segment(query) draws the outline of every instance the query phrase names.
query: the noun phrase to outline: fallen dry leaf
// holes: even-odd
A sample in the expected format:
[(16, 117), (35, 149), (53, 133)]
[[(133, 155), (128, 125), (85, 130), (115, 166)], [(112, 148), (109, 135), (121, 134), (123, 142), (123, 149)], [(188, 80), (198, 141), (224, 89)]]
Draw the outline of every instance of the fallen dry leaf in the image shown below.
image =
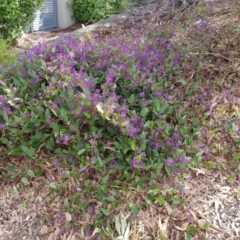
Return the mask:
[(198, 173), (196, 173), (197, 177), (200, 173), (201, 174), (205, 175), (206, 174), (205, 169), (201, 169), (192, 167), (189, 167), (190, 169)]
[(48, 233), (48, 229), (47, 225), (43, 225), (40, 230), (39, 234), (42, 235)]
[(72, 217), (70, 213), (66, 212), (66, 218), (67, 222), (70, 222), (72, 219)]
[(59, 227), (58, 229), (57, 227), (55, 231), (54, 230), (54, 235), (57, 236), (59, 235), (60, 231)]
[(181, 227), (174, 225), (177, 230), (182, 231), (186, 231), (187, 228), (189, 224), (189, 222), (186, 222), (182, 224)]

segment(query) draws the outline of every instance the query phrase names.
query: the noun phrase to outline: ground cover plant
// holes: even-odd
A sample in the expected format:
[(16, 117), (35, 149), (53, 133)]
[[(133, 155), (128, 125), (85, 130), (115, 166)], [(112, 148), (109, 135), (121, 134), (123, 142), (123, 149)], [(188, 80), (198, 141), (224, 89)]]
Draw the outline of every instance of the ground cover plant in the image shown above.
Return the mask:
[[(48, 180), (39, 184), (39, 188), (49, 188), (52, 194), (42, 199), (42, 205), (49, 205), (58, 197), (65, 200), (58, 207), (58, 213), (52, 217), (61, 234), (75, 230), (76, 234), (88, 237), (96, 234), (103, 239), (109, 238), (114, 239), (123, 235), (129, 240), (130, 230), (126, 222), (129, 216), (120, 215), (115, 219), (116, 209), (121, 208), (131, 213), (131, 219), (137, 218), (138, 213), (152, 205), (158, 206), (168, 204), (181, 209), (183, 214), (187, 214), (188, 222), (186, 240), (202, 232), (207, 226), (198, 226), (189, 208), (184, 194), (181, 173), (188, 165), (197, 166), (202, 163), (209, 168), (216, 166), (221, 169), (227, 169), (225, 164), (209, 162), (221, 152), (222, 157), (236, 159), (235, 168), (239, 168), (239, 133), (240, 127), (239, 114), (234, 110), (238, 105), (237, 96), (220, 84), (215, 85), (210, 81), (212, 69), (205, 65), (204, 56), (193, 51), (195, 46), (179, 45), (176, 39), (174, 24), (161, 25), (161, 20), (156, 15), (130, 29), (131, 33), (124, 37), (101, 39), (97, 36), (90, 35), (86, 42), (80, 41), (70, 36), (50, 44), (42, 43), (21, 55), (16, 63), (8, 69), (1, 67), (0, 118), (0, 141), (4, 147), (1, 156), (4, 162), (11, 158), (24, 157), (26, 169), (22, 171), (11, 164), (6, 166), (7, 171), (2, 174), (5, 179), (16, 181), (16, 177), (26, 186), (30, 185), (33, 179), (43, 176)], [(192, 34), (200, 44), (210, 31), (208, 23), (198, 8), (199, 16), (193, 23), (187, 23)], [(222, 148), (219, 144), (210, 144), (213, 138), (220, 142), (219, 130), (228, 139)], [(50, 169), (60, 173), (66, 167), (67, 171), (60, 181), (54, 178), (52, 172), (46, 169)], [(84, 219), (87, 223), (78, 230), (79, 223)], [(118, 236), (112, 229), (115, 222)], [(213, 91), (218, 91), (218, 96), (214, 98)], [(176, 218), (178, 214), (172, 214), (171, 218)], [(204, 51), (210, 47), (206, 43)], [(166, 237), (162, 232), (158, 237)], [(120, 229), (119, 225), (126, 227)]]
[(16, 50), (15, 52), (13, 45), (9, 43), (9, 42), (5, 40), (0, 37), (0, 64), (5, 64), (3, 65), (10, 64), (14, 63), (14, 61), (17, 56)]

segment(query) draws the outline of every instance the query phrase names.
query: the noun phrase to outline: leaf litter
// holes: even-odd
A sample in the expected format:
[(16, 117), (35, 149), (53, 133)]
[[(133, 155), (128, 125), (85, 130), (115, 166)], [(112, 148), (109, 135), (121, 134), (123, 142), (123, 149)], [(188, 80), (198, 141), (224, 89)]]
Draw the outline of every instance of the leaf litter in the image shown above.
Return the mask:
[[(194, 222), (199, 226), (199, 238), (193, 239), (208, 239), (212, 240), (235, 239), (240, 239), (240, 186), (239, 169), (234, 168), (233, 164), (221, 150), (221, 146), (227, 146), (232, 145), (224, 131), (220, 131), (215, 134), (210, 134), (205, 137), (209, 146), (214, 144), (218, 146), (215, 150), (213, 164), (206, 165), (202, 164), (196, 167), (191, 167), (182, 173), (185, 186), (184, 190), (189, 204), (189, 214)], [(0, 239), (4, 240), (13, 239), (39, 240), (46, 239), (62, 239), (69, 240), (86, 239), (83, 237), (75, 236), (73, 231), (67, 234), (60, 235), (60, 229), (53, 225), (52, 216), (57, 213), (60, 207), (60, 197), (51, 197), (49, 188), (40, 189), (36, 186), (42, 183), (49, 184), (53, 182), (58, 183), (62, 182), (67, 171), (66, 169), (56, 170), (48, 160), (43, 167), (46, 176), (34, 179), (28, 187), (24, 189), (24, 182), (17, 182), (12, 185), (1, 182), (0, 203)], [(225, 98), (217, 88), (214, 91), (215, 96), (210, 100), (211, 106), (222, 119), (227, 119), (228, 115), (239, 117), (240, 102), (239, 67), (240, 48), (239, 35), (240, 31), (236, 34), (239, 27), (239, 16), (240, 10), (236, 0), (228, 1), (219, 0), (215, 1), (202, 1), (198, 6), (198, 12), (204, 11), (211, 27), (210, 41), (204, 44), (207, 50), (211, 49), (211, 52), (204, 52), (198, 56), (207, 58), (205, 70), (211, 80), (221, 75), (222, 81), (215, 84), (229, 89), (230, 93), (237, 97), (234, 102)], [(131, 239), (184, 239), (184, 234), (189, 224), (188, 216), (167, 203), (161, 204), (156, 203), (150, 207), (140, 210), (137, 216), (131, 220), (131, 235)], [(189, 32), (176, 34), (183, 44), (191, 44), (193, 53), (197, 51), (199, 40)], [(119, 32), (127, 30), (119, 30), (120, 21), (107, 28), (98, 28), (98, 34), (111, 34), (116, 28)], [(76, 191), (81, 191), (81, 180), (71, 179), (68, 183), (69, 192)], [(80, 226), (86, 226), (94, 220), (90, 216), (86, 219), (79, 220)], [(136, 201), (145, 201), (145, 196), (133, 191)], [(100, 209), (101, 204), (93, 199), (96, 209)], [(66, 221), (71, 221), (72, 216), (66, 212)], [(123, 216), (128, 216), (127, 209), (122, 207)], [(124, 199), (132, 198), (131, 194), (120, 196)], [(227, 164), (227, 170), (222, 171), (218, 168)], [(175, 14), (176, 20), (185, 17), (180, 14)], [(226, 107), (222, 110), (219, 106), (223, 101)], [(65, 193), (62, 197), (67, 199), (69, 194)], [(90, 239), (98, 239), (96, 234)], [(129, 221), (126, 228), (130, 229)], [(202, 85), (202, 91), (207, 90)], [(48, 199), (47, 205), (43, 199)], [(205, 232), (204, 225), (208, 226)], [(194, 106), (192, 112), (196, 110)]]

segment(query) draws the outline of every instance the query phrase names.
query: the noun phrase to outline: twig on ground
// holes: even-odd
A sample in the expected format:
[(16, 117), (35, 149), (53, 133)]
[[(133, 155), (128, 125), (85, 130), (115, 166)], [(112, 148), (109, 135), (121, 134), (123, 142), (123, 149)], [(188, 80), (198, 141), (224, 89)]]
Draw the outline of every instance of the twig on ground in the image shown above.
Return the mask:
[(234, 236), (227, 239), (225, 240), (240, 240), (240, 235), (236, 236)]
[(43, 222), (38, 229), (34, 235), (31, 239), (31, 240), (35, 240), (41, 229), (44, 224), (44, 220)]
[(191, 55), (211, 55), (215, 57), (220, 57), (230, 62), (232, 62), (232, 60), (226, 57), (221, 54), (217, 53), (216, 54), (214, 53), (188, 53)]
[(24, 228), (25, 230), (25, 228), (28, 224), (28, 222), (26, 222), (18, 231), (17, 233), (19, 233), (15, 235), (18, 235), (16, 236), (11, 240), (16, 240), (19, 236), (19, 234)]
[(207, 220), (205, 216), (200, 212), (198, 211), (197, 213), (201, 216), (202, 220), (203, 218), (205, 222), (206, 223), (210, 226), (209, 227), (220, 233), (225, 233), (229, 235), (230, 235), (226, 230), (218, 228), (211, 223), (211, 222)]

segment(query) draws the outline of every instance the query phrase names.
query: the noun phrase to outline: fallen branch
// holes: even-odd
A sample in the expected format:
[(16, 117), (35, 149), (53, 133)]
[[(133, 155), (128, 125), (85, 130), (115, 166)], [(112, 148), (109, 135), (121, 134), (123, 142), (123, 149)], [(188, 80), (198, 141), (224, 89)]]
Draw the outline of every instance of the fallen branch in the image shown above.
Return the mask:
[(225, 240), (232, 240), (237, 239), (235, 240), (240, 240), (240, 235), (236, 235), (238, 236), (234, 236), (227, 239)]
[(215, 57), (220, 57), (228, 61), (232, 62), (233, 61), (219, 53), (188, 53), (191, 55), (211, 55)]

